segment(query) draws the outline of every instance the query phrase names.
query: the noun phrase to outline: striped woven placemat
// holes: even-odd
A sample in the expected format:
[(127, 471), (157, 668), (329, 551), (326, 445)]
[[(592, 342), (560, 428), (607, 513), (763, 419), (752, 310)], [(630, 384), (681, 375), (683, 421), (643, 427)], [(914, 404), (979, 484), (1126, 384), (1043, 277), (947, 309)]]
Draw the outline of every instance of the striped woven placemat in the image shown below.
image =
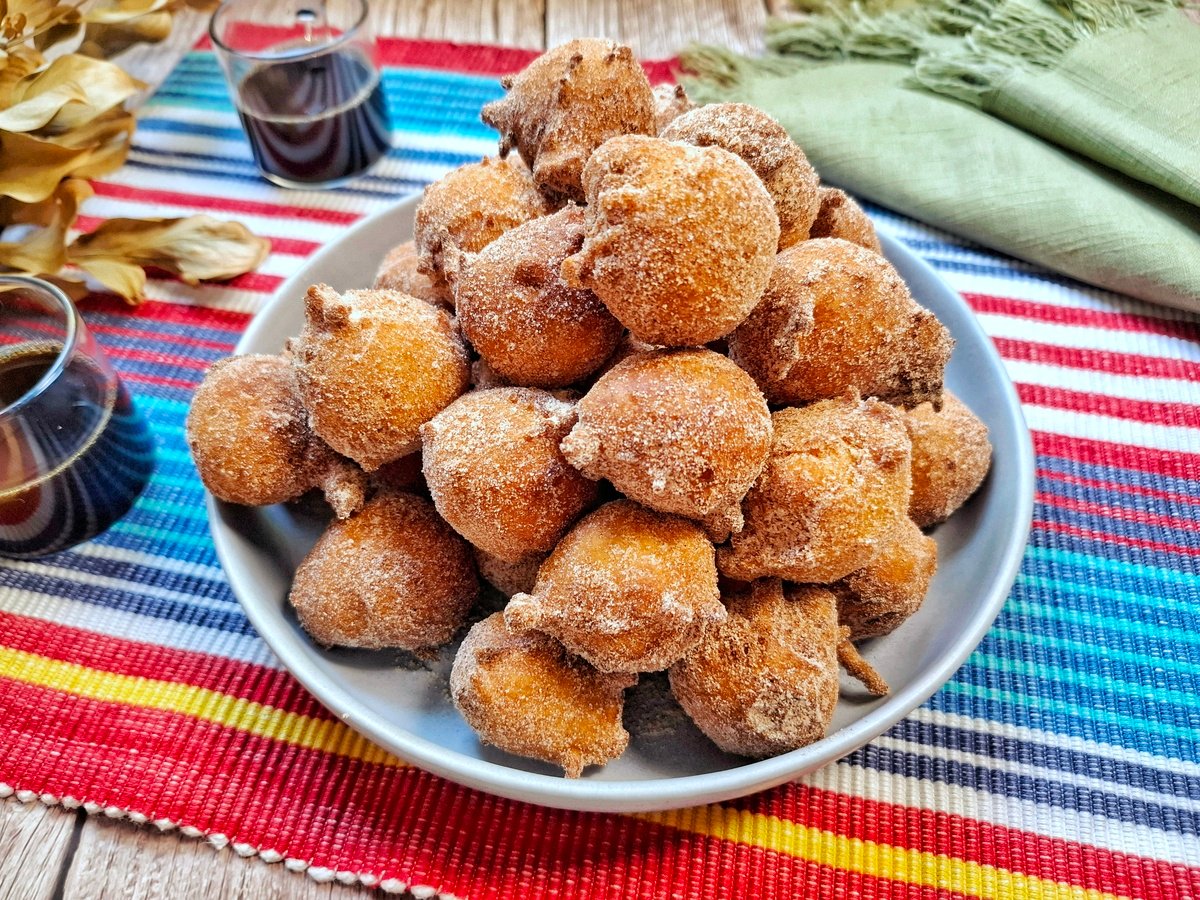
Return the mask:
[(482, 103), (501, 94), (495, 75), (528, 62), (525, 51), (385, 40), (386, 88), (399, 131), (397, 147), (376, 173), (334, 192), (283, 192), (258, 179), (216, 64), (203, 48), (188, 56), (144, 110), (129, 164), (97, 187), (82, 228), (111, 216), (184, 215), (203, 210), (238, 218), (273, 242), (273, 254), (259, 271), (226, 284), (198, 287), (152, 278), (149, 302), (135, 311), (103, 295), (87, 300), (85, 316), (151, 419), (159, 442), (159, 470), (133, 512), (98, 540), (44, 561), (0, 564), (0, 795), (95, 809), (183, 831), (326, 878), (474, 897), (1103, 897), (1176, 898), (1200, 895), (1200, 711), (1200, 319), (1088, 288), (973, 247), (879, 209), (876, 217), (964, 294), (1003, 355), (1023, 401), (1038, 453), (1037, 503), (1032, 537), (1013, 594), (986, 639), (944, 689), (871, 745), (797, 783), (724, 805), (633, 817), (553, 811), (486, 796), (405, 766), (342, 726), (284, 672), (249, 626), (218, 567), (182, 429), (190, 394), (207, 366), (231, 351), (250, 316), (301, 261), (353, 221), (496, 146), (477, 114)]

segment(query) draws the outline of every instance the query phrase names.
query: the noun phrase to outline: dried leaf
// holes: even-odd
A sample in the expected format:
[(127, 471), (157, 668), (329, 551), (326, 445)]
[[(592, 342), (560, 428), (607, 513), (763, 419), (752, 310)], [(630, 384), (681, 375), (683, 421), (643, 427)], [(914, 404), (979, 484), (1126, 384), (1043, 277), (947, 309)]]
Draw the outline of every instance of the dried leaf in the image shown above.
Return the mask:
[[(270, 242), (252, 235), (241, 223), (220, 221), (201, 215), (178, 219), (110, 219), (91, 233), (80, 236), (68, 249), (68, 258), (129, 299), (139, 298), (141, 288), (136, 292), (126, 292), (134, 286), (128, 273), (110, 268), (109, 264), (118, 262), (157, 267), (176, 274), (187, 283), (230, 278), (254, 269), (267, 257)], [(98, 263), (105, 274), (96, 270)]]
[(127, 155), (136, 123), (134, 115), (122, 109), (114, 109), (83, 126), (48, 139), (59, 146), (70, 147), (87, 146), (90, 151), (89, 155), (78, 163), (70, 173), (79, 177), (96, 178), (111, 173), (122, 165)]
[(43, 55), (29, 47), (20, 47), (11, 49), (6, 55), (3, 66), (0, 70), (0, 109), (8, 107), (12, 102), (17, 89), (27, 77), (46, 65)]
[(124, 23), (141, 16), (161, 10), (168, 6), (170, 0), (112, 0), (112, 2), (105, 3), (91, 7), (84, 12), (83, 17), (86, 23), (107, 24)]
[(120, 104), (146, 86), (125, 73), (119, 66), (109, 62), (72, 54), (57, 59), (48, 68), (18, 85), (14, 93), (12, 106), (0, 112), (0, 129), (17, 132), (25, 132), (45, 128), (55, 131), (75, 129), (90, 122), (99, 115)]
[(65, 179), (58, 187), (50, 201), (49, 219), (43, 227), (36, 227), (23, 240), (5, 243), (0, 242), (0, 264), (17, 270), (35, 273), (56, 273), (66, 262), (66, 233), (76, 219), (79, 205), (93, 193), (89, 183), (80, 179)]
[(127, 22), (112, 24), (103, 24), (93, 23), (88, 25), (79, 52), (97, 58), (109, 58), (136, 44), (145, 43), (156, 43), (168, 37), (171, 33), (173, 20), (170, 12), (160, 11), (137, 17)]
[(115, 258), (101, 257), (73, 260), (73, 262), (104, 285), (127, 300), (136, 304), (143, 299), (146, 277), (144, 270), (140, 266)]
[(92, 154), (93, 146), (76, 147), (64, 146), (22, 133), (7, 133), (0, 130), (0, 194), (25, 202), (37, 202), (51, 196), (62, 179), (84, 165)]

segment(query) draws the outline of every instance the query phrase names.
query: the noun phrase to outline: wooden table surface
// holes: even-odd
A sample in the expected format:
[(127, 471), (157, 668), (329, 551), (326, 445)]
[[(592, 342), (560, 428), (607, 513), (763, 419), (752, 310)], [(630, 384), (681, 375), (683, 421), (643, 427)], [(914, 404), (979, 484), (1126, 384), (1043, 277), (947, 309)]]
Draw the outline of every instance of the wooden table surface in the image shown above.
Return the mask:
[[(239, 857), (231, 849), (108, 816), (44, 805), (37, 796), (18, 796), (0, 804), (0, 898), (16, 900), (51, 898), (218, 898), (346, 898), (375, 892), (331, 882), (323, 884), (274, 864)], [(668, 58), (695, 40), (751, 51), (759, 49), (767, 15), (783, 12), (787, 0), (375, 0), (372, 14), (378, 35), (437, 39), (543, 48), (580, 36), (608, 37), (630, 44), (640, 57)], [(168, 44), (133, 50), (122, 62), (151, 85), (160, 82), (206, 26), (206, 16), (181, 15)]]

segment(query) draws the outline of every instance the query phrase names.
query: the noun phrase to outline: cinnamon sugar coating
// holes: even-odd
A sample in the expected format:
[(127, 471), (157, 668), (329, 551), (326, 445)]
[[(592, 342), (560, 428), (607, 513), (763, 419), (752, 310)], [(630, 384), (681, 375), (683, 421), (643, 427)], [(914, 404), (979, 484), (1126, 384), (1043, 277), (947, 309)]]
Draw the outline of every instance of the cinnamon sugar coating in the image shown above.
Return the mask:
[(722, 147), (743, 159), (762, 181), (774, 202), (780, 226), (778, 248), (782, 249), (809, 238), (810, 228), (820, 209), (819, 178), (803, 151), (791, 138), (780, 123), (764, 111), (744, 103), (717, 103), (700, 107), (678, 116), (661, 134), (664, 139), (682, 141), (700, 146)]
[(409, 241), (398, 245), (388, 252), (381, 264), (375, 278), (373, 289), (399, 291), (427, 302), (454, 310), (454, 298), (444, 283), (435, 284), (431, 278), (418, 270), (418, 257), (415, 241)]
[(519, 593), (527, 593), (533, 591), (538, 570), (548, 554), (537, 553), (528, 555), (514, 561), (505, 560), (476, 547), (474, 551), (478, 572), (485, 581), (507, 598)]
[(812, 585), (788, 586), (786, 593), (778, 579), (765, 579), (754, 583), (748, 592), (725, 597), (729, 617), (722, 624), (708, 630), (701, 642), (668, 670), (673, 694), (700, 730), (724, 751), (752, 757), (767, 757), (803, 747), (823, 738), (832, 720), (839, 694), (837, 648), (840, 642), (835, 596), (826, 589)]
[(665, 669), (699, 641), (705, 627), (723, 620), (726, 612), (720, 603), (712, 546), (698, 526), (688, 520), (649, 511), (626, 499), (608, 503), (581, 520), (562, 540), (540, 568), (533, 593), (513, 595), (504, 613), (507, 624), (518, 631), (542, 630), (603, 671), (632, 673)]
[(655, 134), (655, 102), (648, 79), (629, 47), (606, 40), (587, 38), (573, 40), (545, 52), (518, 74), (500, 80), (509, 93), (503, 98), (484, 105), (481, 115), (484, 122), (501, 133), (500, 153), (506, 157), (514, 147), (533, 171), (533, 178), (547, 193), (582, 201), (581, 173), (591, 153), (608, 139), (621, 134)]
[(283, 356), (250, 354), (222, 359), (212, 366), (196, 391), (187, 417), (186, 438), (202, 482), (214, 496), (227, 502), (253, 506), (268, 505), (294, 499), (313, 487), (321, 487), (338, 517), (348, 516), (362, 506), (367, 485), (365, 474), (351, 462), (340, 457), (309, 429), (291, 361)]
[(428, 276), (436, 290), (446, 292), (452, 283), (461, 254), (478, 252), (506, 231), (552, 211), (553, 207), (537, 189), (528, 168), (517, 158), (504, 159), (486, 158), (479, 162), (462, 166), (426, 187), (415, 217), (415, 242), (418, 272)]
[(810, 229), (810, 238), (839, 238), (882, 254), (882, 248), (873, 224), (870, 219), (854, 199), (841, 190), (823, 185), (819, 191), (820, 209)]
[(682, 84), (661, 84), (653, 87), (653, 94), (655, 106), (655, 133), (661, 136), (665, 128), (673, 121), (684, 113), (696, 108), (695, 104), (690, 100)]
[(831, 586), (838, 599), (838, 616), (840, 624), (849, 628), (851, 640), (856, 641), (889, 634), (920, 608), (937, 567), (937, 546), (935, 541), (923, 533), (911, 519), (906, 516), (882, 541), (876, 553), (864, 567)]
[(384, 490), (352, 517), (332, 523), (296, 570), (289, 599), (308, 633), (320, 644), (378, 649), (386, 647), (412, 649), (432, 648), (447, 642), (465, 621), (467, 613), (479, 590), (470, 548), (440, 518), (430, 503), (410, 494)]
[(945, 520), (967, 500), (983, 482), (990, 467), (992, 450), (986, 425), (957, 397), (946, 390), (941, 411), (935, 411), (929, 403), (905, 412), (905, 421), (913, 447), (913, 491), (909, 514), (919, 526), (926, 527)]
[(587, 234), (582, 250), (564, 261), (561, 274), (568, 285), (591, 288), (637, 339), (660, 346), (698, 346), (726, 335), (744, 320), (759, 301), (774, 266), (774, 251), (779, 239), (779, 224), (771, 197), (751, 168), (737, 156), (719, 147), (701, 147), (649, 137), (629, 135), (611, 139), (593, 153), (584, 170), (583, 180), (589, 205), (586, 211)]
[(591, 290), (567, 287), (559, 272), (563, 259), (581, 249), (584, 231), (584, 210), (571, 205), (550, 216), (530, 221), (500, 236), (477, 255), (465, 259), (455, 289), (458, 319), (464, 334), (493, 372), (511, 383), (534, 387), (562, 387), (589, 376), (610, 356), (624, 332), (620, 324)]
[(504, 387), (465, 394), (421, 428), (424, 475), (437, 509), (452, 527), (475, 546), (510, 562), (534, 553), (549, 553), (565, 530), (594, 501), (598, 488), (567, 463), (558, 446), (576, 420), (573, 405), (533, 388)]
[(729, 356), (755, 378), (770, 402), (784, 406), (843, 396), (848, 389), (909, 407), (928, 401), (940, 404), (944, 372), (954, 341), (933, 313), (917, 304), (894, 268), (880, 255), (843, 240), (823, 238), (800, 242), (779, 254), (771, 283), (758, 307), (729, 338)]
[(418, 448), (418, 429), (467, 388), (469, 376), (468, 352), (451, 317), (443, 310), (404, 294), (386, 291), (351, 291), (341, 294), (326, 285), (314, 285), (307, 290), (305, 329), (292, 346), (300, 390), (313, 430), (335, 449), (371, 471)]
[(900, 412), (879, 400), (822, 400), (805, 408), (787, 408), (773, 415), (774, 442), (764, 471), (743, 502), (745, 529), (717, 552), (721, 573), (744, 582), (763, 577), (778, 577), (797, 582), (830, 583), (866, 565), (887, 535), (907, 513), (911, 486), (911, 448)]
[(516, 633), (508, 628), (501, 613), (496, 613), (474, 625), (458, 650), (450, 676), (451, 697), (459, 711), (483, 741), (510, 753), (537, 759), (562, 767), (567, 778), (578, 778), (587, 765), (601, 765), (621, 755), (629, 743), (629, 735), (622, 724), (624, 690), (637, 682), (637, 676), (601, 673), (584, 661), (569, 655), (560, 644), (537, 632)]
[(591, 479), (608, 479), (621, 493), (652, 509), (702, 521), (714, 541), (742, 528), (741, 501), (762, 470), (771, 447), (771, 417), (765, 400), (752, 379), (726, 358), (706, 349), (643, 352), (630, 356), (603, 375), (578, 404), (578, 422), (561, 444), (565, 459)]

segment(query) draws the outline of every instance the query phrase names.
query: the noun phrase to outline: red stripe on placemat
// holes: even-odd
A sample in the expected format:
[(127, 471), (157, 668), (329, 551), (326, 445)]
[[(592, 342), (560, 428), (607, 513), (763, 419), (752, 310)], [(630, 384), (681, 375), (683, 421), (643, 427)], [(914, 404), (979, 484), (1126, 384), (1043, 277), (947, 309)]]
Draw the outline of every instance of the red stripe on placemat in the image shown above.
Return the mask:
[(992, 340), (1002, 356), (1009, 359), (1052, 364), (1065, 367), (1092, 370), (1110, 374), (1177, 379), (1200, 382), (1200, 363), (1185, 360), (1041, 343), (993, 336)]
[(1016, 829), (943, 811), (882, 802), (795, 783), (786, 791), (770, 791), (733, 801), (727, 805), (858, 839), (967, 860), (1054, 881), (1068, 881), (1083, 888), (1138, 897), (1152, 897), (1156, 894), (1141, 889), (1133, 873), (1136, 869), (1164, 883), (1200, 883), (1200, 870)]
[(1049, 304), (1014, 298), (963, 292), (963, 297), (977, 313), (1003, 315), (1059, 324), (1154, 334), (1192, 341), (1200, 341), (1200, 326), (1195, 323), (1159, 318), (1152, 315), (1119, 311), (1115, 312)]
[(1096, 465), (1103, 465), (1142, 471), (1154, 475), (1185, 479), (1200, 479), (1200, 455), (1175, 451), (1167, 451), (1133, 445), (1064, 436), (1048, 432), (1031, 431), (1036, 454), (1058, 457)]
[[(199, 383), (200, 378), (190, 379), (181, 379), (122, 370), (120, 374), (124, 381), (177, 389), (192, 392)], [(110, 352), (110, 356), (117, 356), (117, 354)]]
[(1032, 528), (1060, 533), (1075, 537), (1111, 544), (1188, 556), (1200, 557), (1200, 547), (1188, 546), (1125, 536), (1109, 532), (1083, 528), (1069, 524), (1056, 522), (1035, 518), (1032, 522)]
[(1028, 383), (1018, 382), (1014, 384), (1022, 402), (1072, 411), (1167, 426), (1186, 427), (1200, 429), (1200, 407), (1194, 404), (1140, 400), (1099, 393), (1094, 393)]
[(236, 343), (236, 338), (229, 341), (215, 341), (198, 338), (182, 331), (175, 333), (107, 325), (96, 322), (88, 322), (88, 328), (93, 334), (123, 338), (136, 341), (155, 342), (197, 349), (218, 351), (226, 354), (231, 353)]
[[(306, 257), (320, 249), (323, 245), (316, 242), (266, 235), (260, 235), (270, 242), (272, 254), (279, 254)], [(91, 232), (107, 219), (91, 216), (79, 215), (73, 226), (83, 233)]]
[(1119, 483), (1102, 479), (1089, 478), (1040, 467), (1036, 473), (1038, 478), (1132, 495), (1152, 497), (1182, 504), (1200, 505), (1200, 497), (1191, 496), (1141, 485)]
[(1100, 504), (1052, 493), (1036, 492), (1036, 499), (1039, 503), (1059, 508), (1107, 518), (1116, 521), (1123, 521), (1151, 527), (1161, 527), (1200, 532), (1200, 522), (1193, 518), (1161, 515), (1130, 507)]
[(348, 225), (362, 218), (363, 214), (318, 208), (279, 204), (154, 189), (143, 189), (113, 182), (93, 181), (92, 185), (97, 195), (146, 203), (156, 203), (203, 209), (212, 209), (271, 217), (303, 219), (327, 223)]
[(84, 311), (128, 316), (132, 319), (144, 318), (156, 321), (204, 327), (210, 329), (223, 330), (239, 335), (249, 324), (252, 314), (209, 307), (153, 300), (148, 300), (134, 307), (115, 294), (100, 291), (91, 293), (80, 305)]

